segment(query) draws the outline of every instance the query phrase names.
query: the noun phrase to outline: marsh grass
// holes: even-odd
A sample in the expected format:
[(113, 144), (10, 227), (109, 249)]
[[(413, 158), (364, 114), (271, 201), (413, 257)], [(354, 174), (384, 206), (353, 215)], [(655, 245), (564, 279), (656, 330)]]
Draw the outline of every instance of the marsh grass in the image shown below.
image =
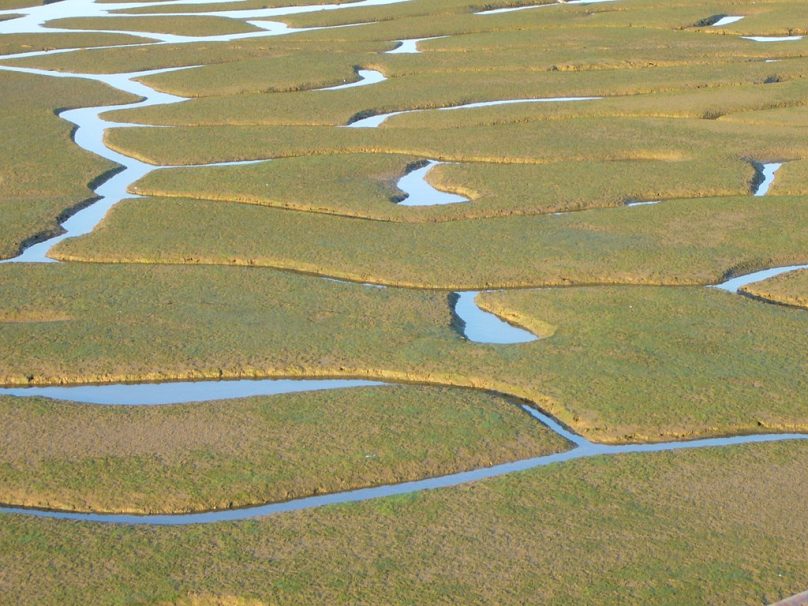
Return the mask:
[(154, 380), (277, 377), (353, 377), (492, 390), (532, 402), (593, 439), (608, 441), (655, 441), (707, 435), (801, 429), (808, 427), (804, 388), (805, 360), (796, 353), (805, 350), (804, 310), (766, 304), (712, 289), (626, 286), (554, 289), (484, 295), (479, 303), (544, 337), (538, 341), (520, 346), (487, 346), (466, 342), (453, 330), (447, 292), (365, 287), (257, 268), (120, 266), (73, 264), (30, 267), (2, 266), (3, 295), (0, 299), (1, 383), (16, 385)]
[(227, 596), (240, 596), (245, 603), (403, 604), (453, 602), (473, 605), (518, 603), (689, 604), (758, 605), (794, 594), (804, 588), (806, 517), (798, 515), (808, 497), (805, 483), (796, 481), (808, 463), (808, 449), (804, 444), (790, 443), (586, 460), (541, 469), (451, 489), (277, 516), (257, 521), (176, 528), (156, 528), (74, 523), (6, 515), (0, 528), (0, 551), (6, 599), (18, 604), (120, 604), (130, 602), (195, 604), (190, 596), (210, 596), (213, 604), (229, 604)]
[(103, 263), (234, 265), (282, 268), (351, 280), (401, 286), (453, 290), (598, 284), (649, 284), (682, 285), (719, 283), (727, 273), (806, 262), (806, 234), (790, 228), (805, 221), (808, 204), (803, 197), (754, 198), (750, 196), (667, 201), (652, 207), (589, 210), (560, 216), (547, 215), (482, 219), (422, 224), (372, 221), (248, 205), (199, 200), (147, 198), (124, 202), (113, 210), (93, 235), (60, 243), (51, 254), (62, 260)]
[[(805, 10), (802, 0), (744, 3), (745, 20), (719, 32), (695, 24), (733, 8), (691, 0), (632, 0), (588, 6), (557, 6), (486, 18), (472, 12), (517, 1), (415, 0), (398, 5), (284, 17), (291, 26), (366, 25), (235, 42), (92, 50), (14, 62), (51, 69), (110, 73), (189, 64), (205, 67), (146, 79), (157, 88), (203, 98), (172, 106), (114, 113), (111, 119), (180, 127), (119, 129), (107, 134), (112, 147), (158, 165), (283, 158), (253, 167), (158, 171), (136, 187), (154, 196), (123, 202), (91, 236), (62, 243), (54, 254), (75, 263), (0, 267), (0, 383), (17, 385), (208, 378), (305, 377), (375, 378), (405, 384), (390, 388), (148, 409), (111, 409), (5, 397), (0, 403), (6, 499), (48, 506), (146, 511), (221, 507), (428, 475), (562, 447), (511, 404), (514, 398), (531, 403), (595, 441), (636, 442), (807, 429), (805, 310), (768, 303), (803, 297), (805, 272), (750, 287), (763, 301), (703, 287), (730, 274), (808, 261), (804, 178), (806, 40), (781, 45), (754, 44), (738, 34), (792, 34)], [(0, 601), (18, 604), (291, 604), (504, 603), (766, 604), (804, 589), (806, 527), (805, 444), (789, 443), (578, 461), (450, 489), (245, 522), (172, 529), (95, 525), (6, 516), (0, 526)], [(52, 109), (119, 98), (78, 83), (3, 75), (11, 158), (24, 158), (24, 178), (12, 173), (7, 246), (55, 225), (53, 217), (86, 193), (85, 183), (108, 168), (72, 148)], [(477, 304), (540, 335), (534, 343), (501, 347), (469, 343), (451, 326), (450, 288), (561, 287), (482, 294)], [(399, 209), (390, 200), (405, 166), (425, 158), (453, 161), (429, 175), (434, 186), (467, 193), (474, 202), (449, 209)], [(605, 94), (595, 103), (516, 106), (398, 116), (373, 131), (336, 128), (359, 116), (498, 99)], [(0, 52), (143, 41), (134, 36), (56, 34), (3, 37)], [(248, 26), (200, 17), (164, 17), (161, 31), (209, 34)], [(302, 90), (346, 80), (357, 66), (381, 70), (390, 78), (383, 84), (328, 93)], [(768, 198), (751, 198), (752, 162), (787, 161)], [(400, 39), (442, 35), (411, 56), (382, 54)], [(77, 24), (155, 28), (156, 19), (141, 16)], [(304, 273), (423, 289), (379, 288), (328, 281)], [(615, 208), (633, 198), (670, 198), (655, 207)], [(288, 4), (291, 0), (247, 1), (241, 7)], [(582, 210), (561, 216), (517, 216), (558, 210)], [(157, 3), (132, 12), (177, 10)]]
[[(170, 107), (120, 111), (110, 115), (120, 121), (173, 125), (276, 124), (344, 125), (358, 117), (403, 110), (439, 108), (481, 101), (573, 96), (610, 96), (605, 100), (583, 103), (496, 107), (454, 113), (432, 112), (392, 118), (385, 128), (395, 124), (448, 130), (474, 126), (477, 116), (494, 117), (506, 122), (510, 115), (524, 115), (539, 120), (582, 117), (641, 116), (700, 118), (711, 115), (803, 105), (806, 85), (800, 81), (805, 72), (804, 59), (769, 65), (761, 61), (645, 69), (577, 71), (541, 71), (499, 70), (495, 73), (468, 71), (431, 72), (397, 76), (380, 60), (367, 56), (333, 54), (327, 62), (312, 63), (300, 74), (284, 69), (293, 59), (247, 61), (225, 66), (211, 66), (148, 78), (143, 81), (160, 89), (182, 95), (199, 96), (248, 91), (313, 87), (316, 83), (327, 84), (356, 65), (380, 70), (391, 78), (373, 86), (326, 92), (312, 91), (202, 98)], [(278, 62), (275, 72), (257, 78), (251, 66), (262, 64), (256, 73), (263, 74)], [(763, 84), (774, 75), (783, 82), (777, 85)]]
[(788, 273), (743, 287), (741, 292), (755, 298), (795, 307), (808, 308), (808, 270), (801, 270)]
[[(574, 119), (498, 124), (445, 129), (397, 128), (393, 117), (390, 125), (375, 129), (320, 126), (207, 126), (174, 128), (171, 137), (165, 137), (162, 129), (134, 127), (108, 131), (106, 140), (112, 148), (150, 163), (161, 165), (177, 165), (342, 153), (391, 153), (450, 161), (520, 163), (540, 164), (575, 161), (654, 160), (684, 160), (708, 157), (719, 159), (752, 159), (762, 162), (808, 158), (808, 145), (800, 132), (785, 124), (760, 126), (719, 120), (637, 117), (582, 117)], [(208, 145), (209, 140), (217, 140), (217, 146)]]
[(239, 507), (446, 474), (564, 450), (567, 443), (541, 426), (506, 398), (471, 390), (395, 386), (282, 395), (190, 405), (147, 407), (110, 407), (64, 403), (32, 398), (0, 397), (0, 416), (5, 429), (0, 447), (0, 502), (59, 509), (142, 513), (194, 511)]
[(96, 18), (76, 18), (58, 19), (50, 22), (50, 26), (68, 29), (131, 31), (136, 34), (140, 32), (148, 33), (150, 32), (194, 36), (203, 36), (260, 31), (260, 29), (240, 20), (217, 17), (200, 16), (190, 17), (172, 17), (168, 16), (154, 17), (122, 17), (108, 16)]
[(26, 243), (59, 233), (58, 221), (86, 203), (94, 195), (87, 185), (101, 174), (114, 168), (113, 164), (79, 149), (71, 139), (71, 125), (57, 116), (56, 111), (69, 108), (126, 102), (132, 98), (98, 83), (49, 79), (34, 75), (0, 72), (0, 103), (5, 108), (0, 117), (0, 127), (4, 134), (4, 143), (0, 151), (0, 206), (3, 210), (3, 219), (0, 223), (0, 258), (15, 256)]
[(394, 185), (416, 161), (414, 157), (379, 154), (339, 154), (324, 156), (304, 156), (251, 165), (208, 168), (171, 169), (156, 171), (132, 186), (131, 191), (144, 195), (216, 200), (293, 209), (311, 212), (399, 222), (426, 222), (502, 216), (527, 215), (601, 207), (618, 207), (629, 201), (748, 194), (756, 172), (750, 162), (701, 160), (677, 162), (640, 161), (614, 162), (579, 162), (539, 165), (488, 163), (447, 164), (434, 168), (426, 180), (439, 189), (463, 194), (471, 199), (471, 204), (408, 208), (392, 203), (403, 195)]
[[(19, 34), (4, 34), (0, 39), (0, 55), (7, 55), (55, 49), (77, 48), (131, 44), (146, 42), (145, 38), (121, 34), (91, 33), (75, 33)], [(3, 62), (12, 60), (8, 59)]]

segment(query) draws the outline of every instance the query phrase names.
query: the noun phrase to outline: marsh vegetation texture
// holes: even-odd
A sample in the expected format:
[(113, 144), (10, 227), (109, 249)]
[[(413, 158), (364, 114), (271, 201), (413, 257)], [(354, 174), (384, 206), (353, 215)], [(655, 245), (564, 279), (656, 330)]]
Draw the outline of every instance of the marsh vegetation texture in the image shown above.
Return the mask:
[(154, 0), (0, 0), (0, 548), (0, 605), (264, 606), (314, 604), (664, 604), (755, 605), (779, 603), (808, 589), (808, 55), (808, 4), (801, 0)]

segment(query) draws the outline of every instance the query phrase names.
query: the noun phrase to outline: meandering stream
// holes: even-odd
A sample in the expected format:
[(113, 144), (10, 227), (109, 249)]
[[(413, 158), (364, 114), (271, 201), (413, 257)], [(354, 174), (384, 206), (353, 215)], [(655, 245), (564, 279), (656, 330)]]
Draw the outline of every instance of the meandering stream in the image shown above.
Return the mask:
[(439, 190), (430, 185), (426, 180), (429, 173), (436, 167), (444, 163), (434, 160), (429, 160), (424, 165), (407, 172), (397, 183), (397, 187), (407, 196), (397, 203), (401, 206), (429, 206), (466, 203), (470, 200), (464, 196)]

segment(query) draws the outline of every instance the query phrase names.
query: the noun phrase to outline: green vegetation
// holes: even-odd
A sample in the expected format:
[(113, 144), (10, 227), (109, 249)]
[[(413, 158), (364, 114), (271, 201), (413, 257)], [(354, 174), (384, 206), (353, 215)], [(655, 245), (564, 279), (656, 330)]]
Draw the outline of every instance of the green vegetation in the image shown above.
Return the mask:
[(118, 17), (111, 16), (95, 18), (78, 18), (60, 19), (50, 22), (50, 26), (68, 29), (91, 30), (104, 30), (142, 32), (146, 33), (150, 32), (194, 36), (204, 36), (259, 31), (260, 29), (240, 20), (217, 17), (198, 16), (192, 17)]
[(711, 162), (701, 161), (664, 162), (656, 161), (594, 162), (536, 165), (489, 163), (448, 164), (431, 170), (427, 180), (440, 189), (464, 194), (472, 200), (471, 204), (417, 207), (403, 207), (393, 203), (404, 194), (394, 185), (418, 159), (413, 157), (382, 154), (341, 154), (322, 156), (304, 156), (251, 165), (204, 168), (185, 168), (155, 171), (129, 189), (142, 195), (218, 200), (388, 221), (419, 222), (535, 214), (599, 207), (622, 206), (626, 201), (744, 194), (749, 192), (755, 172), (751, 163), (738, 161)]
[(511, 604), (701, 604), (757, 606), (798, 592), (804, 589), (808, 520), (799, 514), (808, 498), (808, 484), (798, 481), (808, 464), (808, 447), (803, 442), (586, 460), (544, 468), (456, 488), (279, 516), (250, 522), (178, 528), (152, 528), (86, 524), (6, 515), (0, 528), (0, 581), (5, 598), (16, 604), (122, 604), (126, 603), (225, 604), (410, 604), (414, 603)]
[[(760, 304), (728, 293), (705, 288), (592, 287), (492, 293), (480, 296), (480, 305), (541, 334), (547, 334), (548, 326), (557, 327), (542, 354), (547, 357), (544, 393), (565, 403), (577, 429), (596, 436), (602, 428), (620, 425), (626, 439), (649, 439), (642, 427), (657, 426), (679, 435), (687, 435), (686, 426), (710, 426), (719, 416), (736, 417), (742, 407), (747, 418), (740, 432), (756, 432), (755, 425), (780, 430), (798, 429), (804, 425), (793, 417), (789, 421), (778, 412), (795, 411), (808, 404), (800, 384), (808, 369), (808, 360), (792, 352), (808, 349), (808, 333), (771, 338), (789, 323), (795, 331), (804, 322), (803, 311)], [(791, 343), (795, 350), (782, 349), (783, 339)], [(791, 384), (790, 395), (780, 390)]]
[(707, 284), (720, 282), (727, 272), (807, 262), (808, 233), (791, 229), (808, 219), (808, 200), (800, 197), (755, 198), (751, 196), (667, 201), (656, 206), (593, 210), (559, 216), (510, 217), (423, 224), (381, 222), (220, 202), (149, 198), (127, 201), (115, 208), (96, 231), (84, 238), (66, 241), (57, 246), (52, 256), (66, 261), (131, 263), (246, 265), (281, 268), (357, 281), (426, 288), (474, 290), (492, 288), (581, 284)]
[(71, 139), (71, 124), (57, 117), (55, 110), (126, 102), (132, 98), (98, 83), (63, 79), (51, 79), (38, 76), (0, 71), (0, 104), (4, 109), (0, 118), (0, 128), (4, 134), (4, 143), (0, 152), (0, 207), (4, 216), (0, 226), (0, 259), (17, 255), (24, 243), (59, 233), (58, 221), (93, 196), (88, 184), (102, 174), (114, 168), (113, 164), (79, 149)]
[(741, 288), (743, 293), (753, 297), (791, 306), (808, 308), (808, 270), (801, 270), (788, 273)]
[[(145, 197), (122, 202), (89, 236), (62, 242), (51, 254), (66, 263), (0, 265), (0, 386), (279, 377), (336, 377), (386, 380), (396, 386), (156, 407), (101, 407), (25, 397), (0, 397), (0, 503), (87, 511), (174, 512), (234, 507), (437, 475), (563, 450), (569, 446), (515, 406), (526, 401), (596, 442), (627, 443), (808, 429), (806, 300), (808, 271), (748, 286), (739, 296), (704, 286), (755, 269), (808, 262), (808, 141), (808, 40), (762, 45), (740, 36), (804, 34), (804, 0), (710, 3), (699, 0), (626, 0), (476, 17), (478, 9), (524, 5), (526, 0), (414, 0), (390, 5), (284, 16), (290, 28), (356, 25), (235, 41), (92, 49), (2, 62), (73, 72), (116, 73), (174, 66), (199, 66), (143, 79), (155, 89), (192, 97), (185, 103), (113, 112), (109, 120), (172, 128), (114, 128), (105, 135), (111, 147), (160, 168), (131, 187)], [(176, 528), (95, 525), (3, 514), (0, 534), (0, 602), (19, 604), (157, 604), (194, 605), (463, 603), (761, 604), (805, 590), (807, 523), (805, 518), (807, 443), (790, 443), (584, 459), (450, 489), (234, 523)], [(55, 109), (118, 102), (128, 98), (89, 82), (0, 73), (5, 168), (0, 170), (0, 256), (11, 256), (28, 240), (57, 232), (56, 220), (92, 195), (86, 184), (115, 167), (77, 149)], [(140, 31), (202, 36), (258, 31), (244, 20), (169, 13), (315, 3), (319, 0), (249, 0), (233, 5), (144, 5), (122, 16), (60, 20), (52, 26), (133, 30), (133, 35), (64, 33), (0, 36), (0, 53), (145, 42)], [(483, 345), (462, 338), (451, 290), (513, 288), (479, 295), (477, 304), (541, 337), (522, 345)], [(418, 208), (398, 207), (396, 183), (408, 168), (428, 158), (445, 162), (428, 175), (432, 186), (471, 197), (468, 204)], [(589, 102), (508, 105), (447, 112), (438, 108), (482, 101), (600, 95)], [(757, 162), (785, 162), (768, 197), (752, 197)], [(386, 82), (338, 91), (311, 90), (354, 80), (362, 68), (384, 72)], [(360, 117), (404, 110), (377, 129), (342, 128)], [(400, 39), (430, 37), (418, 54), (387, 54)], [(192, 168), (182, 165), (253, 159), (270, 161), (248, 166)], [(709, 24), (725, 13), (746, 18), (722, 29)], [(629, 200), (659, 200), (659, 205), (624, 208)]]
[(147, 39), (121, 34), (115, 34), (99, 33), (95, 34), (79, 33), (49, 33), (47, 34), (5, 34), (0, 37), (0, 55), (5, 55), (55, 49), (92, 47), (142, 43)]
[(334, 48), (327, 51), (307, 51), (303, 60), (300, 53), (278, 51), (273, 55), (252, 59), (213, 64), (173, 74), (177, 77), (163, 77), (155, 76), (143, 79), (145, 83), (157, 89), (188, 97), (196, 97), (212, 95), (226, 95), (226, 99), (232, 102), (235, 96), (247, 93), (269, 93), (305, 90), (341, 84), (358, 80), (355, 67), (376, 63), (376, 54), (369, 52), (356, 52), (369, 45), (345, 45), (345, 50)]
[(235, 377), (355, 377), (487, 389), (531, 401), (591, 438), (606, 441), (654, 441), (687, 437), (808, 428), (808, 402), (804, 397), (805, 359), (793, 353), (807, 348), (803, 310), (771, 305), (708, 288), (600, 287), (554, 289), (482, 295), (480, 302), (545, 338), (520, 346), (487, 346), (464, 341), (452, 328), (447, 292), (365, 287), (257, 268), (156, 266), (117, 266), (68, 264), (30, 267), (2, 266), (0, 383), (16, 385)]
[(29, 506), (88, 511), (167, 512), (206, 510), (246, 506), (368, 486), (412, 480), (561, 451), (568, 445), (503, 397), (465, 390), (398, 386), (283, 395), (200, 404), (152, 407), (105, 407), (54, 402), (31, 398), (0, 398), (0, 416), (4, 430), (0, 448), (0, 502)]
[[(147, 128), (114, 129), (107, 134), (107, 142), (116, 150), (154, 164), (175, 165), (341, 153), (394, 153), (451, 161), (463, 161), (542, 164), (575, 161), (651, 160), (692, 160), (705, 157), (736, 160), (747, 158), (761, 161), (808, 158), (808, 145), (798, 131), (789, 126), (753, 126), (722, 120), (651, 118), (586, 118), (443, 129), (394, 128), (395, 118), (390, 126), (376, 129), (305, 126), (232, 126), (176, 127), (170, 138), (163, 136), (163, 129)], [(217, 146), (208, 145), (209, 140), (217, 140)]]
[[(787, 61), (774, 67), (761, 61), (686, 67), (662, 67), (651, 70), (533, 71), (523, 73), (507, 70), (495, 73), (456, 70), (451, 73), (439, 72), (397, 76), (380, 60), (361, 56), (336, 54), (327, 63), (315, 55), (311, 66), (298, 74), (286, 70), (287, 59), (210, 66), (143, 79), (156, 88), (181, 95), (206, 97), (175, 106), (126, 110), (113, 114), (116, 120), (171, 125), (344, 125), (356, 116), (412, 109), (427, 109), (491, 100), (575, 96), (610, 96), (606, 99), (587, 103), (532, 105), (486, 108), (455, 113), (436, 112), (393, 118), (384, 127), (437, 128), (448, 133), (483, 124), (538, 121), (547, 129), (546, 120), (621, 117), (695, 118), (700, 121), (686, 123), (691, 129), (699, 129), (706, 140), (717, 127), (708, 120), (736, 112), (803, 106), (807, 84), (799, 79), (805, 72), (805, 61)], [(380, 70), (391, 78), (383, 83), (338, 91), (308, 91), (268, 95), (266, 91), (313, 87), (314, 83), (329, 84), (356, 65)], [(20, 64), (43, 65), (43, 60), (21, 60)], [(250, 93), (224, 97), (216, 96), (232, 92)], [(746, 131), (755, 136), (759, 131), (749, 126)], [(278, 70), (270, 76), (269, 71), (279, 62)], [(569, 129), (577, 124), (563, 123)]]

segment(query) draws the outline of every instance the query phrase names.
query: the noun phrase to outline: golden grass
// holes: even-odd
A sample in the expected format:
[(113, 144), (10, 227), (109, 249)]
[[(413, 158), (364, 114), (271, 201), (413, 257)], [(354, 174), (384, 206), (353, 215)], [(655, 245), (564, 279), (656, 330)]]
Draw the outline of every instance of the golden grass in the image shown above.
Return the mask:
[(335, 48), (324, 51), (309, 51), (302, 57), (300, 52), (279, 51), (277, 55), (208, 65), (198, 68), (174, 73), (155, 76), (143, 79), (146, 84), (157, 89), (188, 97), (200, 97), (212, 95), (222, 95), (232, 102), (235, 96), (247, 93), (271, 93), (304, 90), (337, 85), (358, 80), (355, 68), (375, 63), (377, 54), (369, 52), (357, 52), (356, 45), (346, 45), (346, 50), (341, 52)]
[[(788, 160), (808, 157), (808, 146), (798, 130), (787, 126), (752, 126), (719, 120), (668, 118), (608, 118), (585, 117), (576, 119), (424, 130), (406, 127), (396, 128), (396, 117), (389, 126), (376, 129), (305, 126), (207, 126), (174, 128), (170, 138), (163, 136), (163, 129), (147, 128), (114, 129), (107, 134), (107, 143), (115, 149), (153, 164), (177, 165), (340, 153), (390, 153), (453, 161), (540, 164), (577, 161), (652, 160), (684, 160), (708, 157), (716, 159)], [(217, 140), (217, 146), (208, 145), (211, 140)]]
[(808, 270), (800, 270), (781, 275), (761, 282), (752, 284), (742, 288), (742, 292), (753, 297), (795, 307), (808, 308)]
[[(808, 177), (808, 161), (802, 160), (785, 163), (777, 172), (773, 183), (770, 189), (770, 195), (791, 195), (805, 192), (806, 177)], [(808, 112), (802, 112), (808, 119)]]
[(0, 0), (0, 10), (11, 10), (30, 7), (35, 6), (42, 4), (42, 2), (38, 0)]

